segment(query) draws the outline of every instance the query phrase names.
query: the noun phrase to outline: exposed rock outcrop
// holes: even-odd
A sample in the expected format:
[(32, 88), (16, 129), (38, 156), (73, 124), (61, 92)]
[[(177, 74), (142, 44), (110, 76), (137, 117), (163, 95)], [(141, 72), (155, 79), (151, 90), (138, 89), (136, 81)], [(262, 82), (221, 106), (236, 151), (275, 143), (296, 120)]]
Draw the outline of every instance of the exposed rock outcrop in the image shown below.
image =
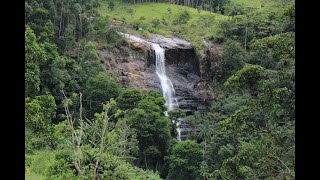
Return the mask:
[(210, 80), (213, 73), (213, 72), (217, 70), (217, 67), (220, 67), (220, 65), (222, 61), (222, 44), (212, 43), (208, 41), (205, 41), (206, 45), (207, 43), (207, 47), (204, 51), (205, 56), (204, 57), (201, 61), (200, 66), (201, 74), (201, 78), (206, 81)]
[(178, 38), (167, 38), (160, 35), (151, 35), (149, 38), (145, 39), (135, 36), (136, 40), (132, 39), (127, 39), (129, 50), (129, 55), (125, 55), (124, 53), (114, 54), (110, 52), (98, 51), (100, 55), (104, 60), (104, 64), (108, 70), (112, 70), (120, 76), (120, 80), (123, 85), (129, 87), (133, 87), (141, 90), (154, 89), (161, 89), (160, 81), (156, 74), (155, 63), (155, 54), (149, 42), (158, 43), (161, 47), (165, 49), (165, 55), (166, 73), (172, 82), (176, 92), (176, 97), (180, 108), (190, 111), (201, 111), (205, 109), (208, 104), (212, 101), (215, 96), (211, 87), (207, 80), (209, 79), (208, 75), (213, 66), (221, 61), (220, 45), (216, 44), (210, 44), (205, 52), (205, 58), (200, 61), (196, 54), (195, 50), (189, 42)]

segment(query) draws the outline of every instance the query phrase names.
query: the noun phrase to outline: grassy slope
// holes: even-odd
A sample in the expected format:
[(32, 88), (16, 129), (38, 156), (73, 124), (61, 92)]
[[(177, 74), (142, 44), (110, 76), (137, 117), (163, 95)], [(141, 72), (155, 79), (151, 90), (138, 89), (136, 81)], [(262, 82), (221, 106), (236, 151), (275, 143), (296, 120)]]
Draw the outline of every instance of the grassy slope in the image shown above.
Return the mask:
[[(203, 39), (207, 39), (221, 37), (221, 32), (219, 35), (219, 23), (232, 17), (201, 10), (200, 12), (196, 9), (180, 5), (165, 3), (154, 3), (130, 4), (121, 4), (117, 0), (113, 11), (109, 11), (107, 3), (104, 1), (99, 11), (102, 15), (106, 15), (113, 19), (121, 20), (126, 22), (125, 28), (133, 34), (138, 34), (146, 36), (151, 33), (160, 34), (169, 37), (174, 35), (190, 42), (198, 51), (204, 46)], [(275, 12), (281, 9), (284, 5), (294, 2), (293, 0), (231, 0), (231, 2), (225, 6), (230, 8), (240, 6), (251, 9), (253, 9), (248, 11), (252, 11), (256, 8), (256, 12), (262, 12), (259, 14), (264, 16)], [(174, 25), (173, 21), (180, 12), (186, 10), (191, 14), (191, 18), (185, 25)], [(165, 19), (166, 23), (162, 22), (158, 28), (152, 28), (151, 21), (156, 18), (161, 19)], [(131, 24), (131, 23), (140, 21), (142, 30), (133, 30)], [(209, 26), (204, 23), (203, 17), (209, 18)], [(130, 14), (128, 9), (133, 9), (135, 13)], [(168, 8), (171, 8), (171, 15), (169, 15)], [(143, 17), (143, 19), (139, 18)]]
[(25, 180), (43, 180), (43, 177), (41, 175), (31, 174), (26, 174), (25, 176)]
[(294, 2), (293, 0), (230, 0), (229, 6), (231, 4), (239, 5), (244, 7), (255, 8), (259, 9), (260, 8), (269, 7), (278, 8), (286, 4)]
[(261, 1), (264, 1), (262, 0), (231, 0), (230, 2), (235, 4), (237, 5), (241, 5), (245, 7), (260, 8), (261, 6)]
[(53, 164), (54, 158), (54, 152), (50, 150), (42, 149), (44, 150), (36, 151), (35, 151), (33, 155), (27, 155), (26, 160), (27, 158), (29, 162), (26, 166), (25, 180), (40, 180), (44, 179), (43, 173), (44, 174), (45, 174), (49, 167), (52, 162)]
[[(165, 25), (161, 23), (160, 27), (156, 29), (154, 33), (161, 34), (168, 37), (170, 37), (174, 34), (171, 32), (175, 31), (175, 35), (188, 41), (192, 43), (196, 47), (200, 48), (203, 44), (203, 38), (207, 39), (213, 36), (214, 38), (218, 32), (218, 25), (221, 21), (225, 20), (230, 17), (222, 15), (201, 10), (199, 14), (197, 9), (192, 8), (173, 4), (161, 3), (147, 3), (132, 5), (134, 4), (122, 4), (116, 3), (114, 10), (110, 12), (107, 8), (108, 7), (105, 2), (100, 9), (100, 13), (103, 15), (107, 15), (114, 19), (124, 20), (128, 26), (133, 22), (138, 20), (142, 17), (144, 17), (144, 20), (140, 20), (144, 25), (145, 28), (141, 31), (130, 30), (131, 32), (137, 34), (146, 35), (151, 32), (147, 30), (151, 28), (151, 21), (156, 18), (160, 19), (164, 19), (168, 23)], [(187, 24), (183, 25), (174, 25), (172, 22), (177, 16), (178, 13), (185, 10), (190, 13), (191, 17)], [(205, 17), (209, 17), (213, 19), (209, 27), (204, 27), (204, 22), (198, 21), (201, 16)], [(132, 17), (128, 11), (131, 8), (136, 11)], [(168, 10), (170, 6), (172, 14), (170, 16)]]

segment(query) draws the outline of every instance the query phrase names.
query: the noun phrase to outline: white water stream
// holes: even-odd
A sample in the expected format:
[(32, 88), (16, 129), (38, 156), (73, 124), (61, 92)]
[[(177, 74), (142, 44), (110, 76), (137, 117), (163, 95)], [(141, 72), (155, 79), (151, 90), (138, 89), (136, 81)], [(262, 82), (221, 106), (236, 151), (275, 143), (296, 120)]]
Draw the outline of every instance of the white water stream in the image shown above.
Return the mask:
[[(166, 102), (167, 108), (168, 106), (168, 111), (172, 110), (178, 107), (178, 105), (177, 101), (175, 97), (175, 90), (171, 81), (166, 74), (165, 63), (165, 50), (158, 44), (146, 41), (136, 36), (123, 33), (118, 33), (120, 34), (127, 38), (131, 39), (138, 42), (149, 44), (155, 52), (156, 62), (156, 73), (160, 80), (161, 87), (163, 96)], [(181, 130), (178, 126), (177, 131), (178, 131), (178, 135), (177, 139), (181, 141)], [(166, 114), (167, 116), (167, 112), (165, 112)], [(179, 125), (179, 123), (176, 124)]]
[(160, 80), (163, 96), (165, 98), (167, 106), (169, 111), (175, 109), (173, 108), (176, 108), (175, 98), (174, 100), (175, 91), (172, 83), (170, 79), (166, 76), (165, 65), (165, 50), (159, 46), (159, 44), (152, 43), (152, 47), (155, 51), (156, 61), (156, 73), (158, 76)]

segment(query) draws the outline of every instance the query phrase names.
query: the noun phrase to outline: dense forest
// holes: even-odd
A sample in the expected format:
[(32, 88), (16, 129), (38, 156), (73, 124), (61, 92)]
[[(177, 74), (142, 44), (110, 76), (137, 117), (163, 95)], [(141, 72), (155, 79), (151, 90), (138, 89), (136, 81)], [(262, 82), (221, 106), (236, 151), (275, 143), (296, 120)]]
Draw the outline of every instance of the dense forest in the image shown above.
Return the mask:
[[(79, 179), (141, 179), (198, 180), (255, 179), (295, 179), (295, 1), (288, 0), (145, 0), (25, 0), (25, 171), (26, 179), (68, 180)], [(126, 39), (117, 32), (128, 32), (146, 38), (153, 34), (159, 34), (166, 37), (177, 37), (187, 40), (194, 48), (202, 66), (200, 80), (208, 83), (215, 96), (213, 100), (206, 104), (206, 109), (202, 111), (195, 111), (190, 114), (179, 108), (169, 111), (161, 89), (141, 89), (122, 84), (119, 75), (112, 70), (116, 65), (114, 60), (122, 56), (127, 62), (132, 56), (133, 50), (129, 47)], [(191, 129), (184, 140), (178, 140), (176, 126), (173, 122), (182, 117), (186, 119)], [(214, 63), (206, 51), (208, 42), (221, 46), (221, 59)], [(101, 52), (111, 55), (106, 66)]]

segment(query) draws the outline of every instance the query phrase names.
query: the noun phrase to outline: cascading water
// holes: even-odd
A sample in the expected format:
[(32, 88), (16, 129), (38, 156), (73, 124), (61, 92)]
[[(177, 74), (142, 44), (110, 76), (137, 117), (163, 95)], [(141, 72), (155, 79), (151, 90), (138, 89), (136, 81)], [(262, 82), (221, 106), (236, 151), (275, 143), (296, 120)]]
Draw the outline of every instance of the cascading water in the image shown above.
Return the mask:
[[(174, 109), (178, 107), (177, 101), (174, 97), (175, 93), (175, 90), (171, 81), (166, 75), (165, 68), (165, 50), (158, 45), (159, 44), (152, 43), (152, 48), (154, 49), (156, 58), (156, 73), (158, 76), (159, 77), (162, 89), (163, 97), (165, 98), (167, 106), (169, 111)], [(180, 142), (181, 140), (181, 128), (179, 127), (180, 123), (179, 121), (176, 123), (177, 127), (177, 138)]]
[[(127, 38), (129, 38), (133, 40), (151, 45), (151, 46), (155, 53), (156, 61), (156, 73), (160, 80), (161, 87), (163, 96), (166, 102), (167, 108), (168, 106), (168, 111), (172, 110), (178, 107), (178, 103), (175, 97), (175, 90), (171, 81), (170, 78), (167, 77), (165, 69), (165, 50), (158, 44), (146, 41), (136, 36), (131, 35), (123, 33), (118, 33), (120, 34)], [(178, 131), (177, 139), (181, 141), (181, 128), (178, 126), (180, 125), (179, 120), (176, 125), (177, 125), (177, 133)], [(167, 115), (168, 115), (166, 111), (165, 113)]]
[(163, 96), (165, 98), (167, 106), (169, 111), (175, 109), (177, 105), (176, 101), (174, 98), (175, 91), (172, 83), (170, 79), (166, 76), (165, 67), (165, 53), (164, 49), (159, 46), (159, 44), (152, 43), (152, 46), (155, 52), (156, 60), (156, 73), (158, 76), (160, 80)]

